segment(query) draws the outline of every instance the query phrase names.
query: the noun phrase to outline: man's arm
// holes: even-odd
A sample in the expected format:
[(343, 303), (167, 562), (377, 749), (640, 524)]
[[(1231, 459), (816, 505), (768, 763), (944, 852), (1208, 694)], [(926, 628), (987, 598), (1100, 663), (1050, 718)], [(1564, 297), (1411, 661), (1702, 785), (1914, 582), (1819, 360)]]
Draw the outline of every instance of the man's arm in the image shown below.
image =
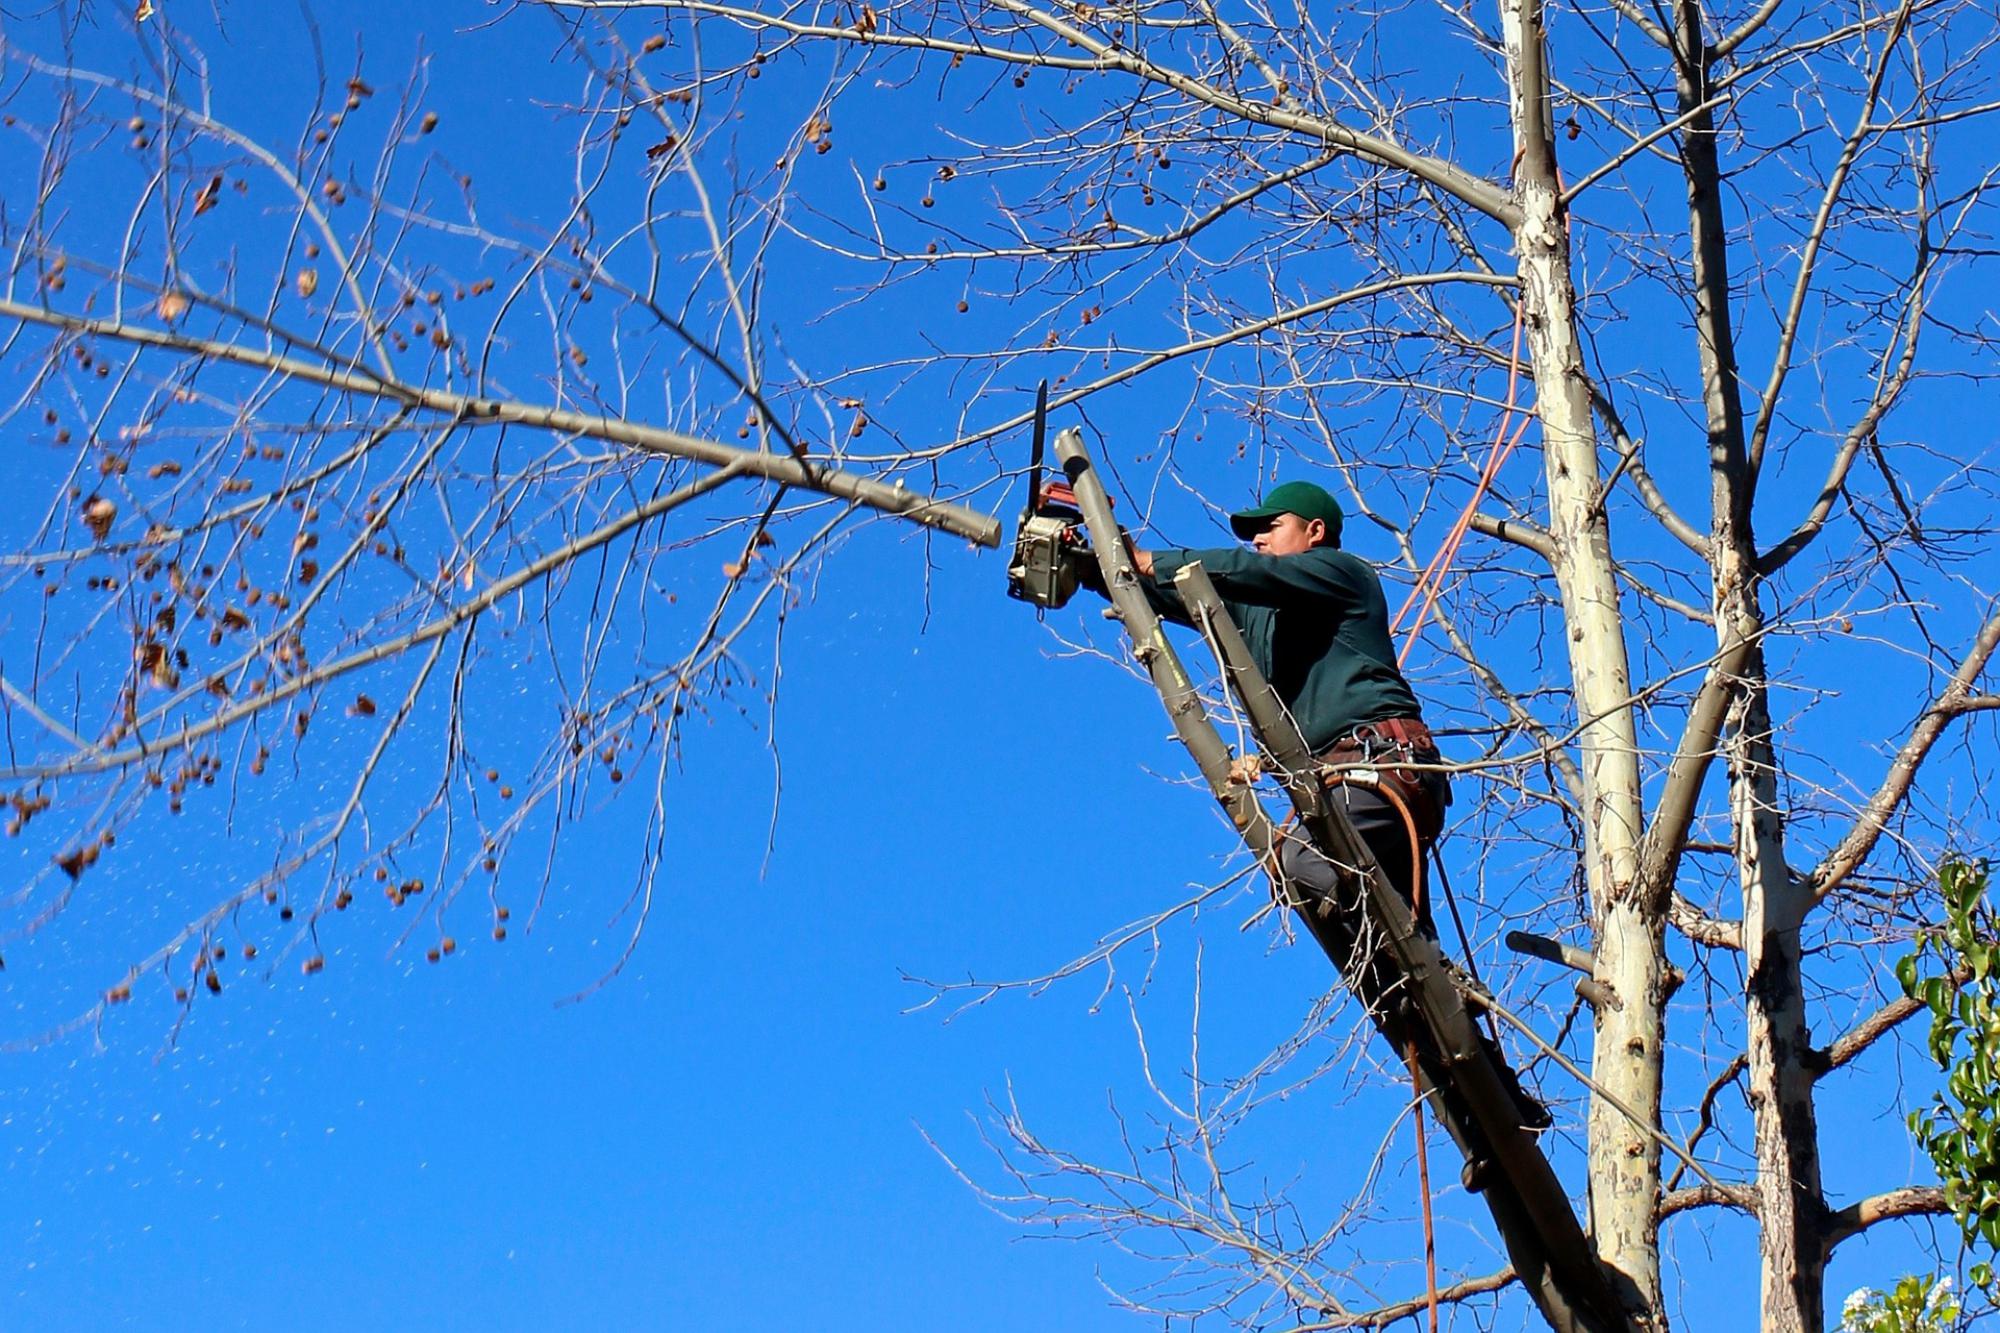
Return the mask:
[(1332, 548), (1320, 548), (1294, 555), (1274, 556), (1243, 549), (1227, 547), (1195, 550), (1169, 548), (1147, 553), (1142, 570), (1150, 572), (1156, 585), (1171, 586), (1175, 573), (1186, 564), (1199, 561), (1224, 600), (1249, 605), (1276, 607), (1316, 601), (1331, 601), (1351, 606), (1364, 595), (1349, 561)]
[[(1171, 622), (1192, 627), (1194, 622), (1170, 580), (1162, 581), (1154, 577), (1154, 555), (1150, 552), (1128, 544), (1128, 548), (1136, 571), (1140, 575), (1139, 586), (1155, 613)], [(1079, 562), (1079, 584), (1100, 596), (1107, 596), (1100, 567), (1095, 559)]]

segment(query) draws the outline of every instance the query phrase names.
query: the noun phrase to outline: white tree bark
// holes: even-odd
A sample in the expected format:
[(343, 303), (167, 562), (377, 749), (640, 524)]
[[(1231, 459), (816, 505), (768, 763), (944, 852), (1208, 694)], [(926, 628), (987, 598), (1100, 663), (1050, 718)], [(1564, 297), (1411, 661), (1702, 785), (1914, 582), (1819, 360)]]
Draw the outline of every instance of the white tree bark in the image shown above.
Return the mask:
[[(1516, 149), (1516, 192), (1523, 218), (1515, 236), (1526, 342), (1531, 351), (1548, 489), (1552, 564), (1562, 599), (1578, 720), (1585, 831), (1584, 871), (1593, 909), (1597, 978), (1617, 999), (1597, 1009), (1593, 1074), (1600, 1085), (1644, 1121), (1657, 1124), (1661, 1099), (1664, 912), (1636, 891), (1643, 821), (1627, 649), (1605, 510), (1601, 504), (1597, 444), (1576, 324), (1569, 238), (1546, 111), (1545, 38), (1537, 0), (1501, 0)], [(1658, 1142), (1603, 1097), (1593, 1099), (1589, 1124), (1590, 1223), (1599, 1257), (1625, 1280), (1625, 1296), (1636, 1322), (1662, 1328), (1657, 1209), (1660, 1187)]]

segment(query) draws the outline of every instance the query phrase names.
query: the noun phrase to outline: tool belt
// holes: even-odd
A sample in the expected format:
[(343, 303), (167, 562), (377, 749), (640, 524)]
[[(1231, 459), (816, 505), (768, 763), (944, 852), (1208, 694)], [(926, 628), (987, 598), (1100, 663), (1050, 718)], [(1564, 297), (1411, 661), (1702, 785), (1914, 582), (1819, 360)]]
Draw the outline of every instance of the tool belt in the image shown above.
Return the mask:
[(1443, 827), (1442, 781), (1436, 775), (1423, 773), (1401, 764), (1382, 761), (1400, 759), (1407, 763), (1438, 764), (1442, 759), (1429, 728), (1416, 717), (1397, 717), (1367, 722), (1333, 742), (1316, 756), (1320, 762), (1336, 771), (1329, 774), (1329, 781), (1338, 781), (1338, 770), (1371, 767), (1407, 806), (1416, 822), (1419, 838), (1426, 843), (1435, 839)]

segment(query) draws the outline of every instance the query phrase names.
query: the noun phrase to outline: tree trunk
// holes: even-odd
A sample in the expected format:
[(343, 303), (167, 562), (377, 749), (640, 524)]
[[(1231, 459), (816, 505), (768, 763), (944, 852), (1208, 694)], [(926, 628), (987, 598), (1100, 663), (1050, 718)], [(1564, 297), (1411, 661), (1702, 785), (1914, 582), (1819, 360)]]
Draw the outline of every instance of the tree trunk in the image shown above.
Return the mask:
[(1752, 508), (1758, 473), (1747, 449), (1729, 302), (1729, 275), (1719, 159), (1712, 112), (1698, 109), (1707, 98), (1711, 58), (1695, 0), (1679, 0), (1674, 11), (1678, 110), (1689, 119), (1680, 144), (1689, 202), (1693, 293), (1711, 471), (1711, 559), (1718, 648), (1725, 660), (1742, 653), (1725, 739), (1730, 817), (1744, 911), (1749, 1098), (1755, 1123), (1763, 1327), (1773, 1333), (1819, 1333), (1823, 1326), (1824, 1223), (1812, 1078), (1802, 1057), (1810, 1047), (1800, 964), (1800, 930), (1812, 896), (1789, 875), (1779, 812)]
[(1763, 1327), (1769, 1333), (1818, 1333), (1825, 1327), (1823, 1306), (1825, 1206), (1821, 1189), (1813, 1077), (1804, 1058), (1810, 1047), (1800, 962), (1800, 927), (1811, 900), (1802, 886), (1793, 883), (1785, 865), (1761, 650), (1751, 650), (1740, 713), (1729, 740), (1731, 813), (1744, 905), (1749, 1099), (1755, 1122)]
[[(1597, 1007), (1592, 1073), (1599, 1083), (1651, 1126), (1660, 1120), (1664, 982), (1664, 905), (1636, 893), (1642, 814), (1627, 650), (1600, 487), (1597, 446), (1575, 318), (1569, 237), (1548, 121), (1545, 40), (1538, 0), (1502, 0), (1501, 11), (1516, 143), (1515, 186), (1524, 218), (1515, 236), (1526, 340), (1531, 350), (1548, 488), (1554, 571), (1562, 599), (1578, 720), (1586, 840), (1584, 870), (1593, 910), (1597, 977), (1617, 1002)], [(1626, 1301), (1636, 1323), (1663, 1328), (1658, 1246), (1659, 1148), (1655, 1139), (1604, 1098), (1593, 1098), (1589, 1124), (1590, 1222), (1599, 1258), (1624, 1280)]]

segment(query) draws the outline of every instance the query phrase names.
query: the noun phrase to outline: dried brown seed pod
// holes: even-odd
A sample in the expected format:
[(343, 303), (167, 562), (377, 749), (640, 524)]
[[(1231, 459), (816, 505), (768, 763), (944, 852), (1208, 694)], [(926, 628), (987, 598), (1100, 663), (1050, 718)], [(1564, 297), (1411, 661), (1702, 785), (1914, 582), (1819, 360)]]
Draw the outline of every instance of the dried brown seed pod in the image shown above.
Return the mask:
[(118, 513), (116, 504), (108, 498), (94, 494), (83, 503), (82, 512), (83, 521), (96, 540), (101, 541), (107, 537)]

